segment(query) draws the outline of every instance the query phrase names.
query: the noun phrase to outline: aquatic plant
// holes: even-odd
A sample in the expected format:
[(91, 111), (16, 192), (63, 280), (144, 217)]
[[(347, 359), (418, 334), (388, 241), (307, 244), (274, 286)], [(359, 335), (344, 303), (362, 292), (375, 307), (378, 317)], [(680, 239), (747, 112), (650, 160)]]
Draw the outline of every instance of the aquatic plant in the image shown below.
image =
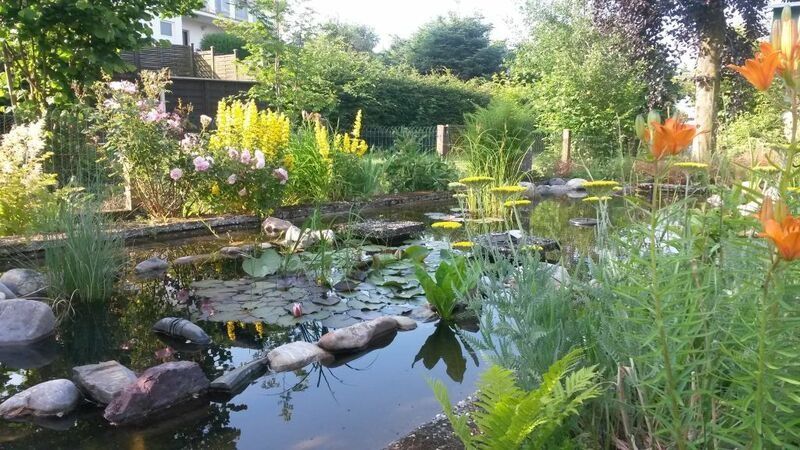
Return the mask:
[(124, 243), (121, 237), (109, 230), (110, 223), (96, 205), (89, 205), (82, 206), (65, 205), (61, 215), (61, 228), (64, 232), (62, 240), (50, 243), (45, 249), (45, 263), (50, 280), (51, 290), (53, 297), (72, 298), (73, 302), (88, 303), (99, 303), (109, 301), (124, 261)]
[(443, 320), (451, 320), (453, 312), (460, 297), (466, 294), (476, 286), (477, 280), (473, 271), (463, 256), (456, 256), (449, 260), (441, 261), (432, 278), (425, 268), (419, 265), (415, 266), (414, 271), (416, 277), (423, 289), (426, 297), (431, 306)]

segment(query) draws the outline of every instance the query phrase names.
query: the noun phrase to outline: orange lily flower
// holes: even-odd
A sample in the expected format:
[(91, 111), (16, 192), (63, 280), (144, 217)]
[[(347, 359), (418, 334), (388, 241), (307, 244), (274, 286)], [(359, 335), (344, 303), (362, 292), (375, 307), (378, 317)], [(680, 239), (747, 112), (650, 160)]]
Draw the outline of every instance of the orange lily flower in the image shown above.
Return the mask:
[(659, 160), (666, 156), (679, 154), (687, 148), (692, 142), (696, 134), (696, 127), (692, 125), (688, 125), (676, 118), (669, 118), (662, 124), (655, 122), (650, 123), (653, 131), (652, 135), (651, 150), (654, 157)]
[(744, 77), (758, 90), (763, 91), (769, 89), (781, 64), (780, 53), (774, 50), (771, 44), (763, 41), (760, 45), (761, 51), (756, 54), (755, 58), (746, 60), (744, 66), (729, 65), (728, 67), (738, 72)]
[(758, 216), (765, 231), (759, 234), (760, 237), (766, 237), (770, 239), (776, 247), (781, 258), (787, 261), (791, 261), (800, 258), (800, 218), (796, 218), (789, 214), (786, 206), (782, 201), (774, 206), (771, 199), (768, 197), (763, 200), (762, 208)]

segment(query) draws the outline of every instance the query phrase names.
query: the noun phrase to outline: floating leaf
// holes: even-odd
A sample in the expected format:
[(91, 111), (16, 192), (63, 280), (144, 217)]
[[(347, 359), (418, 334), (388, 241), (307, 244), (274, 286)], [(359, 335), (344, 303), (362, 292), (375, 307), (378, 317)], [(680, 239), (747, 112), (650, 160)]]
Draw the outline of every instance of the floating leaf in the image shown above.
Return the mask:
[(256, 278), (260, 278), (269, 275), (275, 274), (280, 268), (282, 261), (281, 255), (275, 249), (268, 249), (257, 258), (248, 258), (243, 261), (242, 268), (249, 276)]
[(403, 249), (402, 254), (403, 259), (406, 259), (417, 262), (423, 262), (430, 252), (429, 249), (420, 245), (412, 245)]

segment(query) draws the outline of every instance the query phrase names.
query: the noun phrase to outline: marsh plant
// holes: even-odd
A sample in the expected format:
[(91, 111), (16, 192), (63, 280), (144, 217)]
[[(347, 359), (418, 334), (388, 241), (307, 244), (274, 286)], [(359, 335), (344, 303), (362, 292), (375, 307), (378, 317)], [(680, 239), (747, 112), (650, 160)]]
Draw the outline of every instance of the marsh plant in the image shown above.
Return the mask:
[(109, 230), (110, 223), (94, 204), (80, 206), (65, 205), (60, 215), (63, 239), (51, 243), (45, 249), (45, 262), (50, 279), (51, 291), (55, 297), (66, 298), (81, 303), (101, 303), (109, 301), (124, 261), (124, 243), (121, 237)]

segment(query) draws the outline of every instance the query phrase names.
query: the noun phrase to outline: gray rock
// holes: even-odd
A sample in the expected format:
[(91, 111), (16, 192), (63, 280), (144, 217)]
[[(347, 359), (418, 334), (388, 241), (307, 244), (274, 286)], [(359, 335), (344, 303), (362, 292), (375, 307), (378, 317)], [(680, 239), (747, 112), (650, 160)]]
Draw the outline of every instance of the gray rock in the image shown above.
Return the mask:
[(412, 318), (401, 315), (390, 316), (398, 323), (398, 329), (402, 331), (408, 331), (413, 330), (417, 328), (417, 322)]
[(410, 312), (409, 317), (415, 320), (423, 322), (430, 322), (435, 320), (438, 318), (438, 314), (434, 311), (427, 305), (426, 305), (416, 308)]
[(360, 222), (345, 224), (340, 227), (340, 231), (350, 235), (354, 238), (368, 240), (376, 243), (393, 245), (398, 244), (425, 230), (425, 224), (421, 222), (411, 221), (395, 221), (371, 219)]
[(263, 221), (261, 226), (264, 233), (269, 240), (274, 241), (278, 240), (283, 237), (288, 230), (294, 226), (291, 222), (281, 219), (273, 217), (268, 217)]
[(0, 301), (0, 346), (23, 345), (39, 341), (51, 335), (56, 327), (56, 318), (48, 304), (34, 300), (16, 299)]
[(321, 242), (333, 242), (335, 239), (335, 233), (331, 230), (312, 230), (307, 228), (304, 230), (294, 226), (286, 231), (283, 241), (279, 244), (284, 247), (291, 248), (303, 249), (311, 247)]
[(76, 408), (82, 397), (80, 392), (71, 380), (64, 379), (56, 379), (36, 385), (11, 397), (0, 405), (0, 417), (7, 419), (14, 419), (32, 416), (41, 417), (55, 416), (60, 417), (70, 413)]
[(397, 322), (393, 317), (385, 316), (368, 321), (331, 331), (322, 336), (317, 344), (321, 348), (333, 353), (350, 352), (357, 351), (366, 348), (375, 340), (381, 336), (397, 330), (399, 326)]
[(572, 191), (573, 189), (565, 185), (551, 185), (549, 191), (549, 195), (558, 196), (562, 196), (566, 195)]
[(573, 178), (566, 182), (566, 186), (570, 187), (570, 188), (575, 190), (579, 189), (583, 189), (583, 184), (587, 182), (587, 180), (579, 178)]
[(546, 263), (542, 263), (543, 269), (548, 272), (550, 276), (554, 281), (557, 287), (561, 287), (569, 283), (571, 279), (569, 273), (563, 266), (554, 264)]
[(11, 296), (6, 295), (6, 298), (25, 297), (42, 293), (47, 289), (48, 285), (46, 278), (44, 275), (34, 270), (17, 268), (9, 270), (4, 273), (0, 277), (0, 281), (7, 289), (17, 295)]
[(195, 324), (187, 320), (180, 318), (168, 317), (160, 320), (153, 325), (153, 331), (167, 335), (171, 337), (183, 339), (190, 341), (194, 344), (206, 345), (211, 342), (211, 338), (206, 334), (204, 330)]
[(333, 359), (333, 355), (314, 344), (302, 341), (298, 341), (282, 345), (270, 351), (267, 356), (269, 361), (270, 368), (275, 372), (293, 371), (304, 367), (309, 364), (322, 361)]
[(78, 386), (87, 394), (89, 398), (102, 405), (106, 405), (110, 403), (114, 397), (126, 387), (137, 381), (137, 377), (135, 373), (126, 367), (116, 361), (109, 361), (90, 365), (79, 366), (72, 369), (74, 382)]
[(8, 299), (12, 299), (17, 297), (18, 296), (2, 283), (0, 283), (0, 300)]
[(180, 257), (175, 259), (172, 263), (173, 266), (179, 266), (200, 265), (209, 262), (215, 261), (218, 258), (212, 254), (202, 254), (200, 255), (193, 255)]
[(234, 246), (224, 247), (219, 250), (220, 255), (226, 258), (231, 259), (235, 259), (242, 258), (252, 253), (254, 249), (254, 245), (245, 245), (241, 246)]
[(209, 386), (209, 381), (197, 363), (186, 361), (179, 361), (165, 363), (148, 369), (132, 384), (123, 389), (111, 402), (105, 409), (104, 416), (109, 422), (116, 424), (124, 424), (138, 422), (153, 414), (193, 399), (205, 392)]
[(560, 178), (556, 177), (558, 178), (553, 178), (547, 181), (546, 184), (550, 186), (559, 186), (566, 185), (567, 181), (562, 178)]
[(240, 392), (255, 379), (264, 374), (268, 368), (268, 361), (265, 357), (250, 362), (224, 374), (211, 382), (210, 387), (211, 391), (233, 394)]
[(24, 345), (0, 346), (0, 364), (8, 368), (17, 369), (33, 369), (43, 367), (52, 363), (61, 354), (61, 347), (56, 341), (54, 335), (31, 344)]
[(158, 257), (154, 256), (141, 262), (135, 266), (135, 272), (140, 275), (145, 274), (149, 274), (166, 271), (169, 265), (167, 261)]

